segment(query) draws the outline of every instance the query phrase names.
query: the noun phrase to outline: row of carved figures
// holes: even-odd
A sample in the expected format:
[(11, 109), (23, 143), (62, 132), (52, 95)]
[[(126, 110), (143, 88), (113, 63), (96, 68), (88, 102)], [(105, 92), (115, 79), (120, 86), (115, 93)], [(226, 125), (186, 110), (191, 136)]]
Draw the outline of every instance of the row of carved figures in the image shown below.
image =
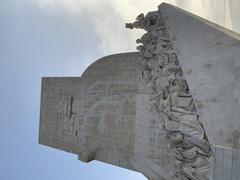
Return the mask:
[(136, 41), (139, 45), (137, 48), (141, 54), (142, 70), (142, 74), (146, 82), (153, 90), (155, 94), (152, 98), (152, 101), (158, 112), (160, 113), (164, 120), (164, 124), (162, 128), (165, 132), (166, 136), (169, 140), (169, 147), (176, 159), (175, 163), (175, 167), (171, 173), (172, 179), (181, 180), (205, 180), (209, 179), (209, 158), (211, 155), (211, 148), (202, 125), (199, 120), (199, 116), (193, 99), (191, 95), (186, 81), (184, 77), (175, 52), (164, 24), (160, 11), (149, 12), (145, 17), (142, 13), (137, 17), (135, 22), (133, 23), (126, 24), (126, 27), (131, 29), (136, 28), (140, 28), (148, 31), (141, 38)]

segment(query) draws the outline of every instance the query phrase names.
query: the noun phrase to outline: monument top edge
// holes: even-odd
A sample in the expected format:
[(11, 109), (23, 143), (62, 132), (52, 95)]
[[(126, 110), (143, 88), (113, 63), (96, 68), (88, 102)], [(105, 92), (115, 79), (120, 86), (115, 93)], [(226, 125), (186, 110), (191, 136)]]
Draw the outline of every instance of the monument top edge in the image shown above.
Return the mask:
[(175, 9), (192, 17), (211, 27), (224, 33), (238, 40), (240, 40), (240, 34), (234, 31), (220, 25), (206, 19), (195, 14), (193, 14), (190, 12), (175, 6), (171, 4), (167, 3), (163, 2), (165, 3), (161, 3), (158, 7), (158, 9), (161, 13), (161, 11), (166, 8), (171, 8)]

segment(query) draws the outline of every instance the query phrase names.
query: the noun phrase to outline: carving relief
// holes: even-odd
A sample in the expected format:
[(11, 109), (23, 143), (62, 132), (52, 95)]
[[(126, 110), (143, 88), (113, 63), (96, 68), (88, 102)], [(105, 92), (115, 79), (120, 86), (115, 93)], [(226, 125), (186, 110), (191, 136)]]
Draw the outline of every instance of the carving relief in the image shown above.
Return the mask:
[(211, 148), (205, 132), (202, 125), (199, 120), (199, 116), (192, 97), (178, 61), (177, 56), (173, 49), (173, 45), (171, 42), (164, 24), (163, 18), (158, 10), (154, 12), (149, 12), (145, 17), (143, 13), (137, 17), (135, 22), (126, 24), (126, 27), (131, 29), (136, 28), (140, 28), (147, 31), (141, 38), (136, 41), (140, 45), (136, 48), (140, 52), (143, 69), (142, 74), (145, 81), (152, 89), (155, 94), (152, 99), (152, 102), (157, 110), (164, 120), (164, 124), (162, 130), (169, 141), (169, 149), (176, 159), (175, 166), (171, 173), (172, 179), (179, 180), (185, 180), (189, 179), (196, 180), (204, 180), (209, 179), (209, 158), (211, 155)]

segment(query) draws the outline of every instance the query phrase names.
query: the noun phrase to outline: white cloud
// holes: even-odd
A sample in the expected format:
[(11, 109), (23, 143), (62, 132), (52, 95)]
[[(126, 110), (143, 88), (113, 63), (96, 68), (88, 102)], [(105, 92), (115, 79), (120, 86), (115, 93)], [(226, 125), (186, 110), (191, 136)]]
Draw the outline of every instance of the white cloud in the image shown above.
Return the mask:
[(41, 8), (52, 11), (54, 10), (58, 10), (59, 8), (67, 10), (73, 12), (77, 13), (79, 10), (79, 2), (81, 1), (73, 0), (36, 0), (36, 1)]
[[(112, 0), (42, 0), (35, 0), (39, 6), (48, 12), (53, 13), (59, 11), (67, 11), (70, 13), (75, 13), (79, 15), (84, 16), (88, 19), (94, 23), (96, 33), (100, 36), (102, 43), (100, 48), (105, 55), (120, 52), (130, 51), (134, 51), (136, 46), (135, 41), (142, 33), (142, 31), (131, 31), (124, 28), (125, 23), (134, 20), (136, 16), (142, 12), (146, 12), (156, 10), (158, 5), (164, 1), (160, 0), (155, 0), (151, 1), (143, 0), (118, 0), (120, 1)], [(217, 23), (224, 26), (234, 29), (232, 26), (231, 17), (229, 17), (229, 6), (222, 0), (215, 0), (211, 1), (203, 0), (197, 0), (193, 1), (189, 0), (168, 0), (164, 2), (167, 2), (176, 5), (193, 13)], [(222, 15), (223, 11), (225, 11), (225, 15)]]
[(138, 14), (142, 12), (146, 12), (157, 9), (157, 6), (163, 1), (152, 1), (150, 4), (149, 1), (139, 0), (123, 0), (119, 1), (113, 0), (100, 0), (102, 1), (94, 0), (35, 0), (41, 8), (45, 10), (48, 13), (54, 13), (60, 11), (67, 11), (71, 13), (76, 13), (77, 15), (84, 16), (88, 19), (94, 23), (96, 33), (100, 36), (101, 40), (101, 47), (99, 47), (105, 55), (114, 53), (130, 51), (135, 51), (136, 46), (135, 41), (141, 35), (143, 31), (130, 31), (125, 28), (125, 22), (132, 22)]

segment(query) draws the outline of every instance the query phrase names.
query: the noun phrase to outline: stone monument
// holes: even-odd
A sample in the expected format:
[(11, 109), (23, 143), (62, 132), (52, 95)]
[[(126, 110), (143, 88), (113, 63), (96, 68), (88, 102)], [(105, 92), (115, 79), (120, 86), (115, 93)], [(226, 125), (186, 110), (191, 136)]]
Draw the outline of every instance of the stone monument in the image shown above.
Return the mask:
[(140, 44), (137, 48), (139, 52), (117, 54), (105, 57), (92, 64), (81, 77), (43, 78), (42, 84), (39, 143), (70, 152), (78, 155), (79, 160), (86, 162), (97, 160), (139, 172), (152, 180), (240, 180), (240, 63), (240, 35), (168, 4), (162, 3), (156, 11), (138, 15), (135, 22), (126, 24), (127, 29), (140, 28), (147, 32), (135, 42)]

